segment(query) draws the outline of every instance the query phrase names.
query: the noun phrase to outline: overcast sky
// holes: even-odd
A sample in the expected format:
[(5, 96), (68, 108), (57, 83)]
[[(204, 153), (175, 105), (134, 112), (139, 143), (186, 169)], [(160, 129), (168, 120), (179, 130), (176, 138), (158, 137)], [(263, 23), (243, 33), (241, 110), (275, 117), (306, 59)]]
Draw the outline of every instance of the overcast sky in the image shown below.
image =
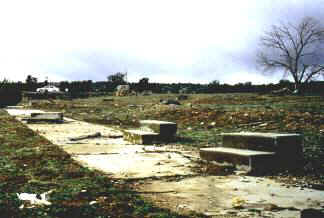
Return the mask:
[(255, 67), (255, 53), (260, 35), (271, 25), (283, 21), (295, 22), (305, 16), (312, 16), (324, 21), (324, 0), (209, 0), (184, 1), (176, 0), (117, 0), (113, 1), (105, 0), (100, 1), (92, 0), (67, 0), (61, 1), (9, 0), (0, 2), (0, 76), (15, 81), (24, 81), (28, 74), (38, 77), (39, 81), (43, 81), (47, 76), (50, 81), (73, 80), (92, 80), (99, 81), (106, 80), (107, 76), (115, 72), (128, 72), (128, 80), (136, 82), (143, 77), (149, 77), (151, 82), (179, 82), (208, 83), (214, 80), (218, 80), (222, 83), (234, 83), (250, 81), (255, 84), (274, 82), (282, 79), (280, 75), (270, 76), (262, 74)]

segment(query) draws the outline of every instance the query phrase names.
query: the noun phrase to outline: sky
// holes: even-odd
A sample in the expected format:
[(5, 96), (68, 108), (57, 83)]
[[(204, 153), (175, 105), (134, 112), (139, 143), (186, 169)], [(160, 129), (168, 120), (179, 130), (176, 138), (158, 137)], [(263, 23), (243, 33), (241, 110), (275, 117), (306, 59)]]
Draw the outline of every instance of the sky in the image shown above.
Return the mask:
[(155, 0), (76, 0), (54, 0), (11, 0), (0, 2), (0, 77), (15, 81), (25, 81), (28, 74), (37, 77), (39, 81), (87, 80), (104, 81), (110, 75), (117, 72), (127, 72), (127, 80), (134, 83), (147, 76), (150, 82), (177, 83), (179, 82), (206, 83), (217, 80), (221, 83), (233, 84), (241, 82), (250, 82), (254, 84), (275, 83), (282, 79), (282, 73), (278, 72), (270, 75), (262, 73), (256, 66), (256, 53), (262, 33), (272, 25), (281, 22), (296, 22), (305, 16), (312, 16), (319, 20), (324, 20), (324, 0), (246, 0), (242, 1), (234, 0)]

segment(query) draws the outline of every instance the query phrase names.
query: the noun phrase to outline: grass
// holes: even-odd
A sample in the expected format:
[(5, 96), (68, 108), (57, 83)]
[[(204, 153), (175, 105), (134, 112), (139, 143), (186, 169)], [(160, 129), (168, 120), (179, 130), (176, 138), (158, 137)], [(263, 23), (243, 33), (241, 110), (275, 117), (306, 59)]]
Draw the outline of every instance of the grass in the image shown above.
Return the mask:
[[(135, 192), (129, 189), (126, 184), (116, 184), (108, 177), (100, 172), (90, 170), (74, 162), (69, 155), (57, 146), (51, 143), (5, 113), (1, 110), (0, 115), (0, 142), (1, 146), (0, 155), (0, 213), (2, 217), (103, 217), (187, 217), (170, 212), (165, 209), (157, 208), (150, 203), (145, 201)], [(50, 195), (50, 201), (53, 205), (28, 208), (28, 204), (19, 200), (16, 193), (35, 193), (40, 194), (50, 190), (54, 191)], [(195, 213), (189, 217), (199, 217)], [(19, 207), (24, 204), (26, 208), (20, 209)], [(97, 203), (90, 204), (93, 200)]]

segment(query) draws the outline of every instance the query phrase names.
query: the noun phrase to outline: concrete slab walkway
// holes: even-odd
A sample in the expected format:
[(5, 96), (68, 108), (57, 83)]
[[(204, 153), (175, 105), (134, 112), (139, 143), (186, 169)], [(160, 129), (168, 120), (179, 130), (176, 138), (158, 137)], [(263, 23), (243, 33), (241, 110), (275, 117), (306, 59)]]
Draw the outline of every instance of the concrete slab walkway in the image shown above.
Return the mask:
[[(172, 152), (154, 152), (154, 146), (134, 145), (122, 139), (122, 132), (117, 130), (100, 125), (92, 124), (67, 118), (64, 118), (64, 122), (59, 124), (55, 123), (25, 123), (29, 128), (37, 132), (55, 144), (60, 146), (66, 151), (72, 155), (73, 159), (90, 168), (101, 170), (115, 178), (143, 178), (159, 176), (191, 175), (194, 174), (189, 167), (196, 165), (187, 158), (178, 153)], [(8, 113), (21, 119), (36, 111), (31, 110), (27, 110), (7, 109)], [(95, 133), (100, 132), (101, 137), (80, 140), (71, 142), (70, 138)]]

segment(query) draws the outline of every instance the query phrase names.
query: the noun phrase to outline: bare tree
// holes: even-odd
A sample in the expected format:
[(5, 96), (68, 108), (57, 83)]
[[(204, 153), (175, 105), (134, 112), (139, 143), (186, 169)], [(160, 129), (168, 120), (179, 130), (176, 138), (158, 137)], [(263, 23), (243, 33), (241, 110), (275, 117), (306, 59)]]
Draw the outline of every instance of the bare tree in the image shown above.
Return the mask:
[(323, 47), (324, 37), (324, 28), (314, 18), (308, 17), (304, 17), (299, 24), (295, 25), (289, 23), (277, 25), (273, 25), (270, 31), (265, 32), (261, 39), (261, 46), (262, 50), (258, 53), (257, 58), (258, 63), (264, 70), (273, 72), (274, 70), (283, 69), (285, 73), (285, 76), (290, 74), (293, 78), (295, 83), (295, 88), (298, 89), (302, 83), (306, 83), (316, 78), (321, 75), (324, 75), (324, 51)]

